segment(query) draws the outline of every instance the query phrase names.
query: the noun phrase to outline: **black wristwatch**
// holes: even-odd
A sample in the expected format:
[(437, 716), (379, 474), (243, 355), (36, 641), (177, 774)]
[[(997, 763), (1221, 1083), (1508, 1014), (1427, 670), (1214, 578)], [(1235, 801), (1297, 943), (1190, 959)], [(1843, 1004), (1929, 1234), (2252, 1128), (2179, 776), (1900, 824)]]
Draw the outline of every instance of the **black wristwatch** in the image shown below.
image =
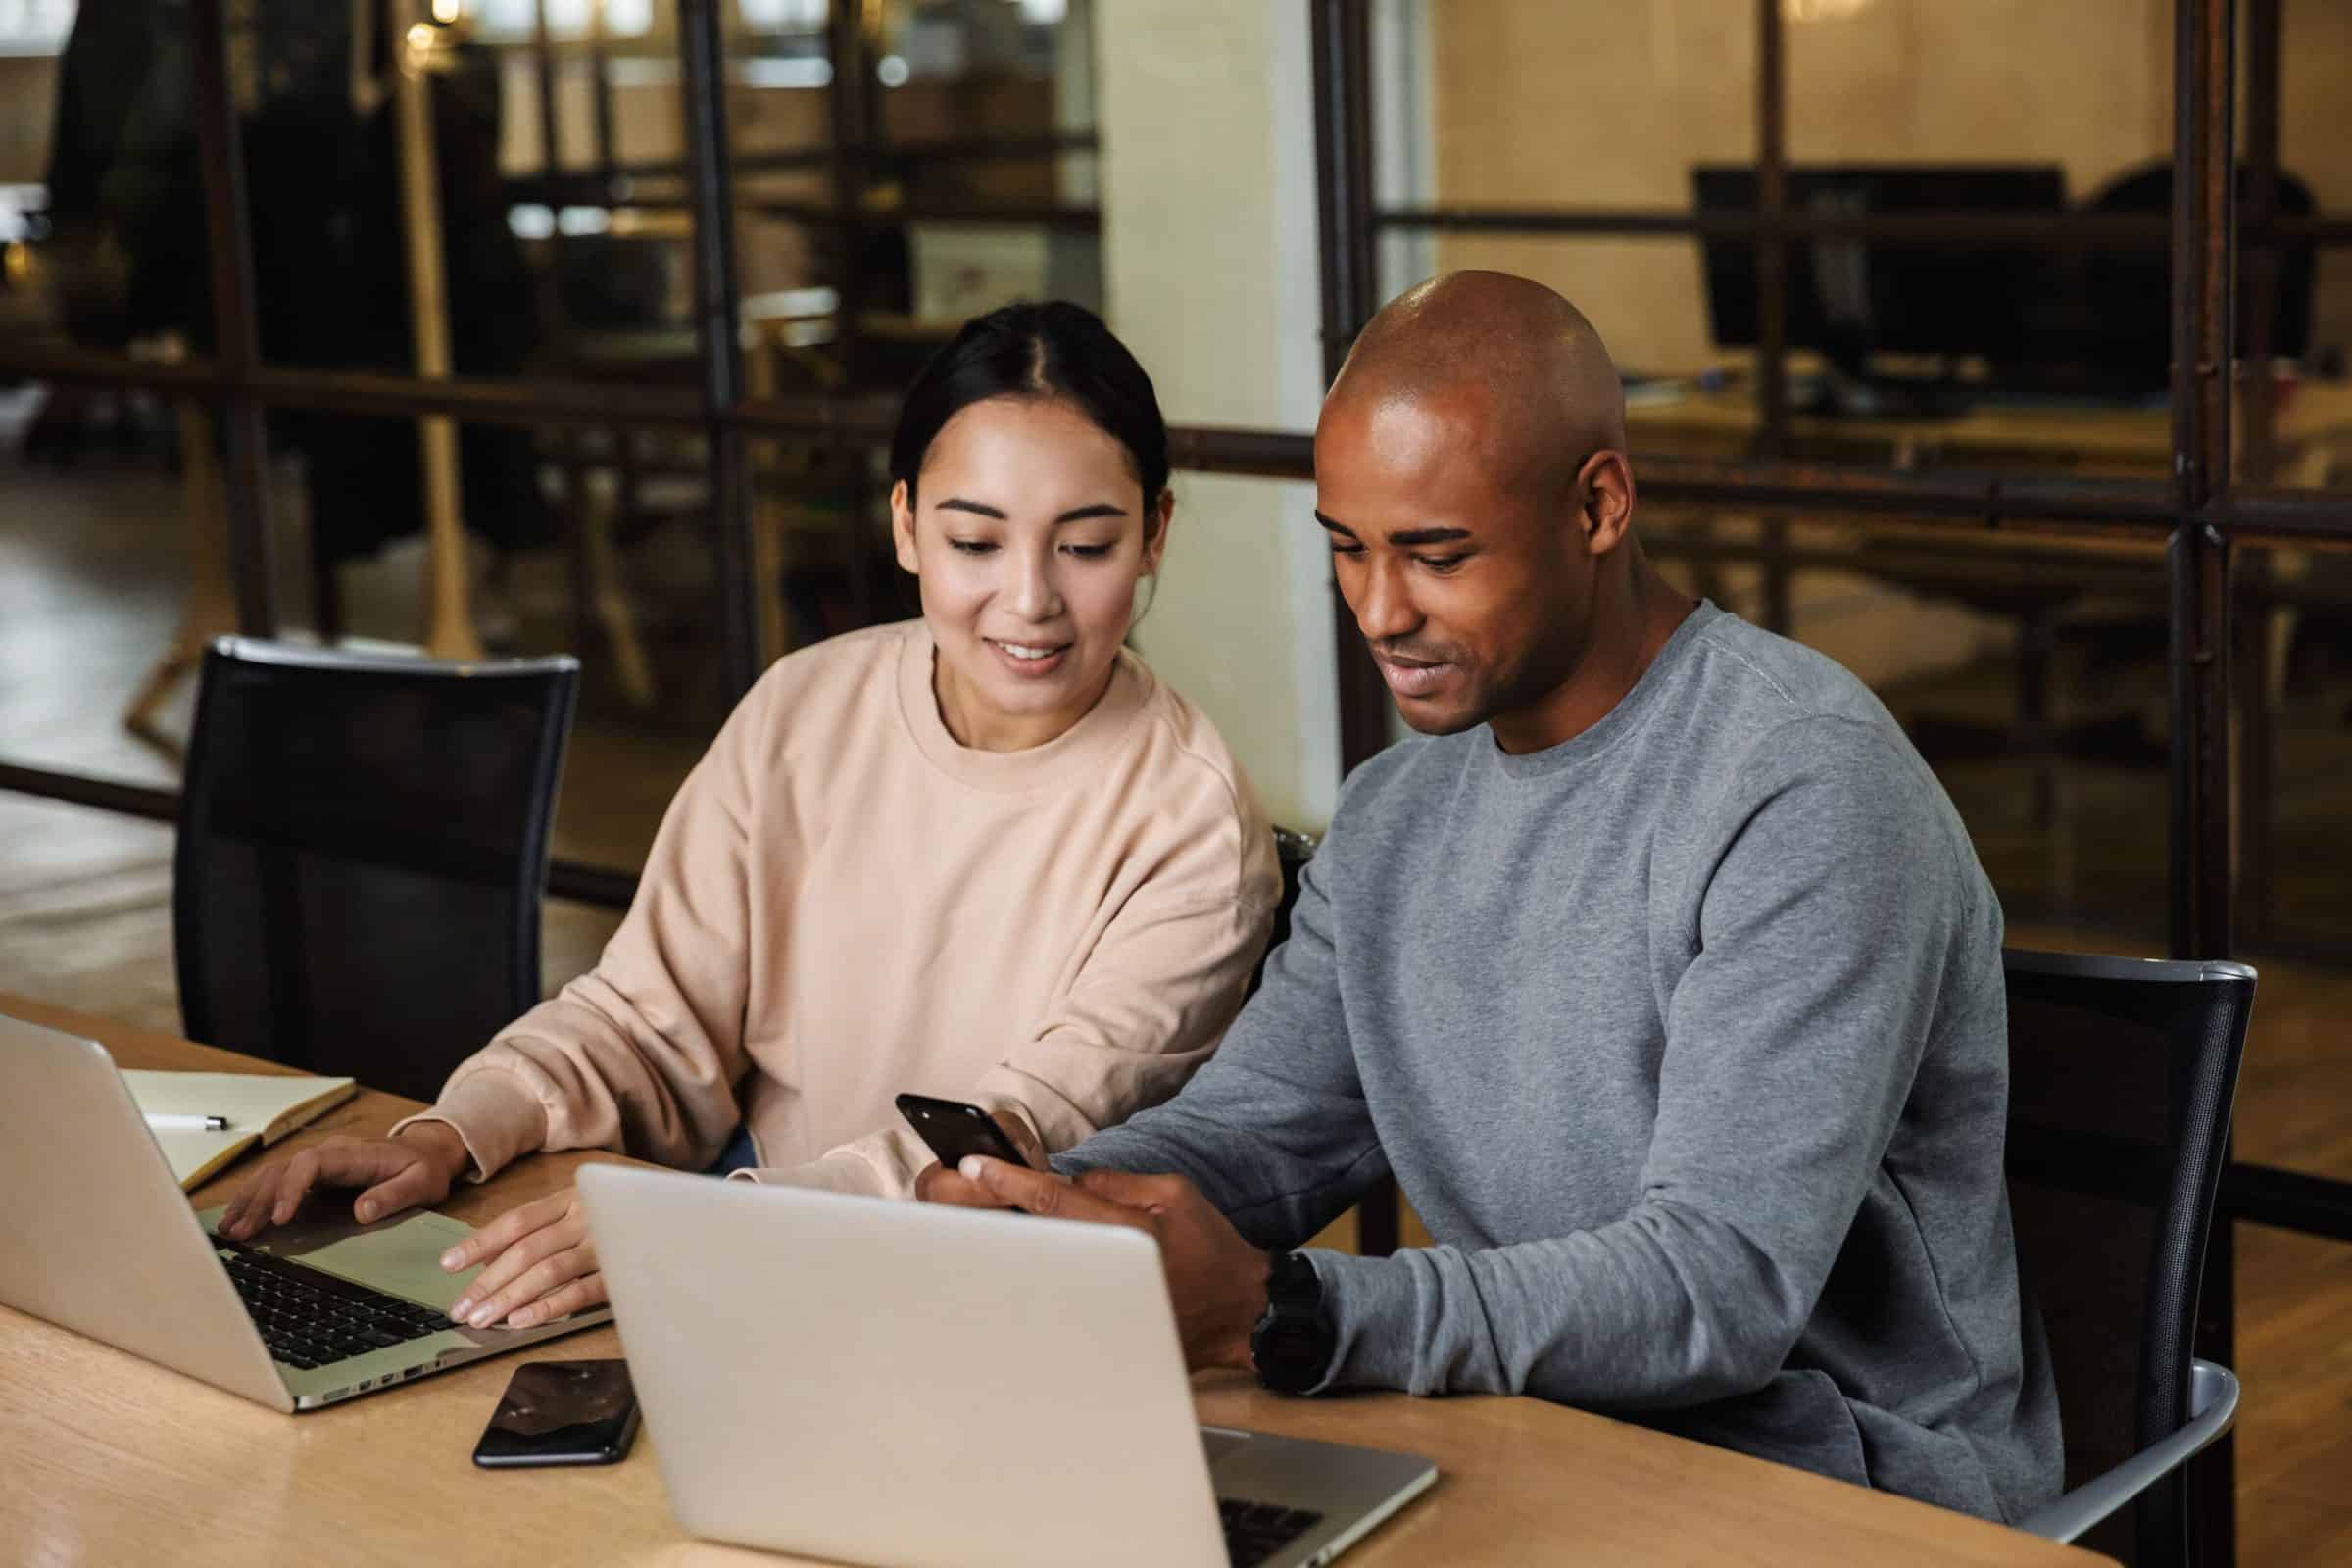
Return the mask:
[(1250, 1348), (1261, 1384), (1272, 1391), (1295, 1395), (1307, 1393), (1325, 1380), (1336, 1352), (1336, 1331), (1323, 1307), (1319, 1277), (1311, 1261), (1301, 1252), (1271, 1251), (1267, 1309), (1252, 1331)]

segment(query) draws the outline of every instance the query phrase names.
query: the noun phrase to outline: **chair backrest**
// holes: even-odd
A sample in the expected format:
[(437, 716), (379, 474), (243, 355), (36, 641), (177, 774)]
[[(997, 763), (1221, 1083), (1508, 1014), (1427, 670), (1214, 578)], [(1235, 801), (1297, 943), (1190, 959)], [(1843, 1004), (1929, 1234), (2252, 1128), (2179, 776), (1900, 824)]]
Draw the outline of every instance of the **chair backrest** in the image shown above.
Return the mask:
[[(2255, 984), (2254, 970), (2236, 963), (2155, 961), (2010, 950), (2005, 955), (2012, 1089), (2006, 1163), (2021, 1267), (2029, 1297), (2039, 1305), (2059, 1394), (2069, 1490), (2180, 1427), (2189, 1417), (2191, 1352), (2204, 1254)], [(2186, 1550), (2186, 1487), (2178, 1471), (2082, 1542), (2132, 1564), (2181, 1561)]]
[(1260, 956), (1250, 982), (1249, 993), (1253, 994), (1260, 983), (1266, 958), (1285, 942), (1290, 934), (1292, 912), (1300, 892), (1300, 878), (1306, 862), (1312, 858), (1318, 842), (1315, 837), (1299, 831), (1277, 826), (1273, 829), (1282, 880), (1281, 898), (1265, 951)]
[(430, 1101), (457, 1062), (539, 999), (540, 910), (556, 790), (572, 712), (578, 665), (570, 657), (465, 663), (349, 654), (223, 637), (207, 651), (182, 792), (175, 857), (173, 926), (184, 1030), (190, 1038)]
[[(2134, 373), (2150, 389), (2165, 385), (2170, 350), (2164, 324), (2170, 301), (2171, 261), (2162, 249), (2099, 248), (2085, 253), (2082, 266), (2092, 348), (2104, 366)], [(2302, 358), (2309, 352), (2313, 333), (2317, 243), (2299, 235), (2278, 242), (2270, 353), (2286, 358)], [(2109, 214), (2159, 214), (2169, 212), (2173, 201), (2173, 170), (2169, 160), (2124, 173), (2104, 185), (2085, 205), (2087, 211)], [(2309, 217), (2316, 206), (2310, 185), (2282, 170), (2276, 185), (2276, 207), (2280, 216)], [(2252, 312), (2253, 267), (2242, 262), (2238, 270), (2236, 314), (2237, 353), (2245, 355)], [(2241, 162), (2236, 171), (2236, 198), (2241, 214), (2250, 198), (2251, 170)]]

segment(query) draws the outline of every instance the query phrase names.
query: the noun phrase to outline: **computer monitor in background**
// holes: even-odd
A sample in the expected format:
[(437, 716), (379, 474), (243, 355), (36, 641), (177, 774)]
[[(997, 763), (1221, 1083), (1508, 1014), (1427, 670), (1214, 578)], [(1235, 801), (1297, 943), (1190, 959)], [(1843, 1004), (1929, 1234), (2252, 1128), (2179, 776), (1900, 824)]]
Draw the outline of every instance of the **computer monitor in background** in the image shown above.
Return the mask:
[[(1873, 354), (1983, 358), (1996, 368), (2035, 359), (2037, 339), (2063, 301), (2056, 254), (2048, 248), (1943, 241), (1917, 243), (1818, 237), (1794, 240), (1788, 246), (1786, 343), (1819, 351), (1838, 374), (1825, 390), (1834, 404), (1850, 412), (1919, 412), (1919, 404), (1936, 402), (1936, 381), (1908, 384), (1871, 375)], [(1794, 211), (1844, 216), (1913, 212), (2063, 212), (2068, 204), (2063, 171), (2056, 166), (1885, 165), (1798, 166), (1788, 172), (1787, 202)], [(1757, 339), (1757, 244), (1750, 235), (1703, 241), (1706, 289), (1714, 338), (1722, 346), (1753, 346)], [(1758, 204), (1753, 166), (1702, 166), (1692, 170), (1696, 206), (1701, 213), (1753, 211)]]

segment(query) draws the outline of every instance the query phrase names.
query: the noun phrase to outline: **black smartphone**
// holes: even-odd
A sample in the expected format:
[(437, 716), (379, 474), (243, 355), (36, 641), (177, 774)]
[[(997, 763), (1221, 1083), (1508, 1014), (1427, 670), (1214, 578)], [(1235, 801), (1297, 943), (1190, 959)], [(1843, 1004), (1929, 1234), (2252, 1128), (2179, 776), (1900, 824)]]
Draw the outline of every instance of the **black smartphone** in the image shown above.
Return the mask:
[(897, 1095), (895, 1104), (946, 1168), (953, 1171), (966, 1155), (988, 1155), (1024, 1168), (1030, 1163), (988, 1112), (971, 1103), (911, 1094)]
[(511, 1467), (612, 1464), (626, 1455), (639, 1425), (639, 1412), (624, 1360), (617, 1359), (531, 1362), (517, 1368), (472, 1454), (476, 1466)]

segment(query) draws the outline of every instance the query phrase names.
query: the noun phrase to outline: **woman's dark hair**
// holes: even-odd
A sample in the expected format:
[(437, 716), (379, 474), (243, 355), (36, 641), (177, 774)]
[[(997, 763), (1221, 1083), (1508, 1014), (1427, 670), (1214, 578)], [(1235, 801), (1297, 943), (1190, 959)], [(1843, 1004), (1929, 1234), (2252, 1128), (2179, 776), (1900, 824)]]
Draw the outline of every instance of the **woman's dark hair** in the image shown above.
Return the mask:
[(891, 478), (907, 484), (910, 501), (927, 449), (950, 418), (972, 404), (1003, 395), (1067, 401), (1126, 449), (1143, 488), (1148, 532), (1152, 509), (1168, 483), (1167, 432), (1150, 377), (1130, 352), (1095, 314), (1073, 303), (1054, 301), (1009, 305), (971, 319), (926, 365), (906, 395), (890, 450)]

